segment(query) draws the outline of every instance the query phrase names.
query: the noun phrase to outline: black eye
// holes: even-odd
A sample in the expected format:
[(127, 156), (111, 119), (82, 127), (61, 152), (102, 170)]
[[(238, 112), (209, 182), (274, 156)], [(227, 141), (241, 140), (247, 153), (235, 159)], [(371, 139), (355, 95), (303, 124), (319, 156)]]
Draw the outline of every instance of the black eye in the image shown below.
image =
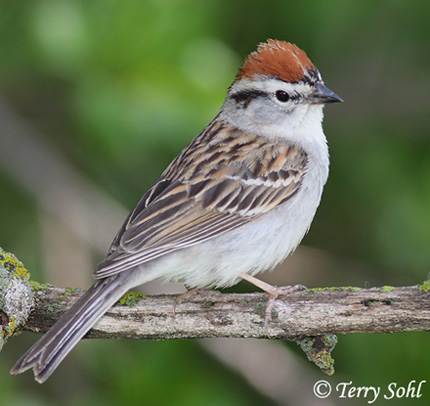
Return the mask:
[(281, 90), (277, 90), (279, 91), (276, 91), (276, 98), (281, 102), (287, 102), (290, 98), (289, 94), (286, 92)]

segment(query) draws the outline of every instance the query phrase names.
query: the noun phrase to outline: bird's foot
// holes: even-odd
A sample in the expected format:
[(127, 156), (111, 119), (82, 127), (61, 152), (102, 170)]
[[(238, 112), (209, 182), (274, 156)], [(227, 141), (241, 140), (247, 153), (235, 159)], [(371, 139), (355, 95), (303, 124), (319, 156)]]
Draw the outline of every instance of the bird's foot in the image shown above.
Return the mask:
[(252, 276), (247, 274), (240, 274), (241, 278), (260, 288), (268, 294), (268, 298), (265, 311), (264, 318), (265, 322), (264, 327), (267, 333), (268, 331), (268, 327), (272, 320), (272, 312), (277, 298), (285, 296), (295, 292), (307, 289), (306, 286), (298, 284), (292, 286), (278, 287), (271, 285)]
[(191, 288), (190, 288), (187, 286), (185, 286), (187, 290), (183, 293), (178, 295), (175, 301), (173, 308), (173, 316), (175, 319), (176, 315), (176, 310), (177, 306), (181, 305), (185, 300), (187, 300), (195, 294), (199, 289), (195, 287)]

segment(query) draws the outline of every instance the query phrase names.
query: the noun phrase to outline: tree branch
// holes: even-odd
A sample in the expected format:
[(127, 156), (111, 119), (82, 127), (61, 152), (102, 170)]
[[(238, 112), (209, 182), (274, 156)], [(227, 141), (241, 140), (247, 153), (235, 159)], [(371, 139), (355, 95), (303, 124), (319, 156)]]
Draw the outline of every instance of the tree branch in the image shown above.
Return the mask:
[[(430, 284), (427, 282), (421, 285), (394, 288), (388, 287), (367, 289), (347, 288), (310, 289), (293, 293), (276, 301), (272, 322), (267, 333), (264, 327), (264, 311), (267, 297), (266, 293), (224, 294), (209, 290), (199, 291), (178, 306), (174, 315), (173, 310), (177, 295), (146, 296), (135, 293), (130, 294), (122, 301), (127, 303), (115, 305), (95, 326), (87, 337), (94, 338), (176, 339), (218, 337), (267, 338), (268, 333), (271, 338), (277, 339), (298, 340), (304, 337), (331, 334), (374, 333), (386, 333), (410, 331), (430, 331)], [(35, 332), (44, 332), (82, 295), (82, 291), (39, 285), (34, 292), (35, 305), (25, 325), (22, 329)]]
[[(387, 287), (367, 289), (345, 288), (309, 289), (292, 293), (278, 299), (275, 305), (270, 325), (266, 331), (264, 320), (266, 293), (226, 294), (211, 290), (200, 290), (174, 309), (178, 295), (147, 296), (141, 293), (131, 292), (124, 296), (117, 305), (110, 309), (88, 334), (89, 338), (179, 339), (200, 338), (268, 338), (296, 341), (310, 360), (331, 376), (334, 371), (331, 353), (337, 341), (335, 334), (368, 333), (383, 333), (409, 331), (430, 331), (430, 280), (420, 285), (405, 287)], [(29, 274), (16, 257), (0, 249), (0, 348), (15, 331), (46, 332), (83, 294), (83, 290), (60, 288), (28, 281)]]

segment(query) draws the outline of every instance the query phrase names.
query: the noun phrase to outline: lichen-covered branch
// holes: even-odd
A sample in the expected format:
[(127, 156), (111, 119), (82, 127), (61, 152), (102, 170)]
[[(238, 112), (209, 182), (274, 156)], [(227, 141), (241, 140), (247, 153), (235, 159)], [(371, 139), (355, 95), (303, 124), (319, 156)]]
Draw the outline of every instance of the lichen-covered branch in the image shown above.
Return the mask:
[[(209, 290), (199, 291), (176, 307), (175, 315), (173, 311), (177, 295), (146, 296), (141, 294), (130, 294), (114, 307), (100, 320), (89, 334), (91, 338), (177, 339), (192, 338), (223, 337), (267, 338), (268, 334), (272, 338), (292, 340), (296, 341), (304, 337), (330, 334), (381, 333), (412, 331), (430, 331), (430, 282), (421, 285), (395, 288), (389, 287), (365, 289), (345, 288), (310, 289), (293, 293), (277, 300), (268, 332), (264, 327), (264, 312), (267, 294), (263, 293), (225, 294)], [(78, 290), (62, 289), (50, 286), (34, 285), (35, 305), (23, 329), (28, 331), (45, 332), (83, 293)]]
[(17, 326), (24, 324), (27, 319), (33, 304), (33, 297), (31, 289), (29, 285), (29, 274), (20, 261), (12, 254), (5, 251), (0, 246), (0, 351), (8, 338), (12, 336)]
[[(331, 352), (337, 341), (335, 334), (404, 332), (409, 331), (430, 331), (430, 280), (420, 285), (405, 287), (387, 287), (366, 289), (344, 288), (308, 289), (291, 293), (277, 300), (269, 327), (265, 329), (264, 316), (267, 295), (263, 293), (225, 294), (211, 290), (200, 290), (178, 305), (176, 295), (147, 296), (141, 293), (131, 292), (124, 296), (94, 327), (87, 336), (91, 338), (178, 339), (220, 337), (237, 338), (270, 338), (296, 341), (310, 359), (326, 373), (330, 375), (334, 372)], [(46, 332), (84, 292), (78, 289), (65, 289), (28, 281), (29, 275), (20, 261), (0, 248), (0, 350), (6, 340), (16, 331)]]

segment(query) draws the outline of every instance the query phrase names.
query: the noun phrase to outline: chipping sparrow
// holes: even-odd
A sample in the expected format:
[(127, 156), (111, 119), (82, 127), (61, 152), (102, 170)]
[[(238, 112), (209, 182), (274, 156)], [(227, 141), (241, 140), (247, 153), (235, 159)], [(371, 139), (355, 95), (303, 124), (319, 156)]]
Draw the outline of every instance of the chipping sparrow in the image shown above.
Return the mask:
[(322, 128), (323, 104), (343, 101), (324, 85), (320, 73), (301, 49), (287, 42), (269, 40), (248, 57), (230, 88), (221, 110), (210, 124), (175, 158), (152, 188), (145, 194), (128, 217), (113, 242), (106, 258), (96, 269), (94, 275), (97, 281), (69, 311), (34, 345), (18, 361), (10, 373), (17, 374), (33, 367), (37, 382), (44, 382), (78, 342), (116, 301), (131, 288), (153, 280), (181, 282), (190, 287), (227, 287), (245, 279), (270, 293), (265, 321), (270, 320), (270, 311), (275, 299), (282, 291), (256, 279), (253, 275), (274, 267), (296, 248), (309, 228), (319, 203), (328, 175), (329, 160), (326, 139)]

